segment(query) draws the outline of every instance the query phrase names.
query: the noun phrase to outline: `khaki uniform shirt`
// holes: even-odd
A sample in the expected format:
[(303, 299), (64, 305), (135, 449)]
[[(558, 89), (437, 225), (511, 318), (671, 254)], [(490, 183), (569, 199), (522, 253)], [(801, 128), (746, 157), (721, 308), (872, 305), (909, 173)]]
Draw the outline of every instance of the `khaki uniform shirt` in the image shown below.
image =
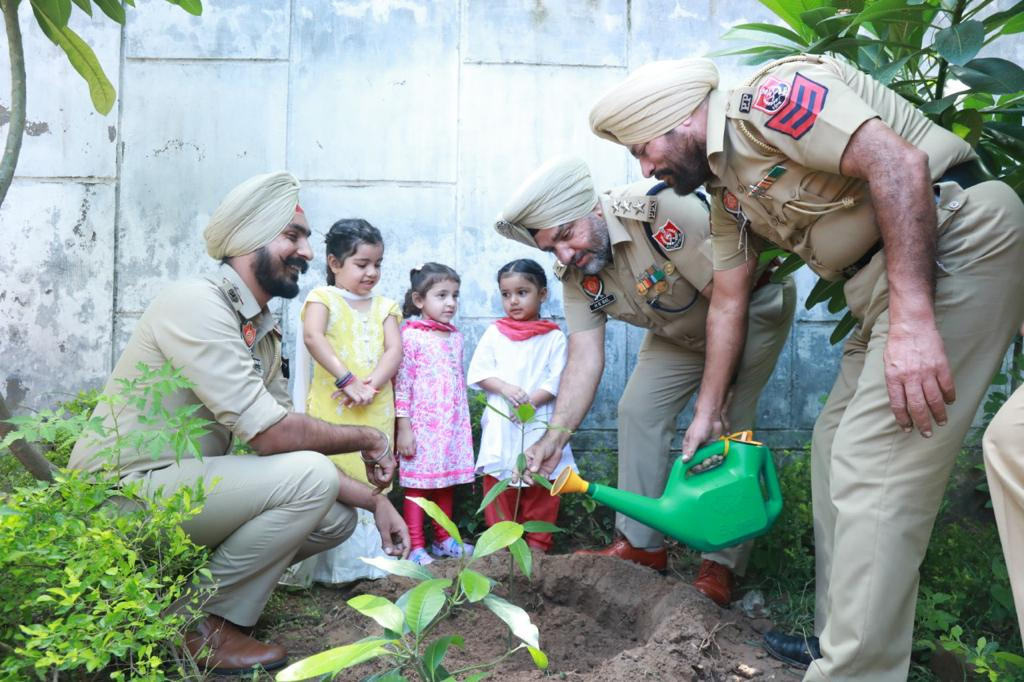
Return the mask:
[(850, 64), (828, 57), (807, 55), (769, 64), (745, 85), (730, 92), (712, 91), (709, 102), (707, 154), (714, 177), (708, 186), (712, 196), (711, 216), (715, 270), (729, 269), (742, 264), (769, 242), (801, 256), (816, 273), (828, 280), (842, 279), (844, 270), (864, 256), (881, 238), (866, 182), (839, 175), (840, 160), (851, 137), (866, 120), (879, 118), (911, 144), (927, 153), (933, 181), (938, 179), (949, 167), (977, 158), (968, 144), (952, 133), (930, 122), (910, 103)]
[(707, 207), (696, 195), (679, 196), (667, 187), (652, 197), (646, 194), (657, 182), (646, 180), (604, 192), (599, 198), (608, 229), (613, 259), (596, 275), (587, 276), (576, 268), (556, 264), (555, 273), (563, 283), (564, 310), (570, 334), (603, 326), (609, 317), (646, 329), (697, 352), (703, 352), (708, 301), (699, 293), (711, 282), (712, 270)]
[[(163, 400), (163, 407), (170, 412), (187, 405), (201, 404), (194, 416), (212, 421), (198, 445), (203, 458), (231, 453), (233, 437), (246, 442), (282, 419), (292, 407), (282, 369), (281, 336), (270, 313), (261, 309), (253, 295), (230, 265), (223, 265), (210, 277), (176, 283), (159, 295), (142, 315), (103, 392), (115, 396), (121, 391), (117, 380), (138, 378), (138, 363), (157, 369), (169, 360), (195, 387), (191, 390), (179, 390)], [(77, 442), (70, 459), (69, 467), (94, 471), (102, 468), (105, 459), (96, 455), (113, 444), (113, 437), (101, 440), (87, 434)], [(172, 450), (161, 450), (155, 453), (126, 450), (119, 454), (121, 475), (166, 467), (175, 462)], [(139, 422), (139, 416), (148, 414), (129, 403), (118, 413), (117, 426), (122, 433), (150, 428)], [(112, 425), (109, 409), (101, 402), (94, 415), (103, 417), (109, 430)]]

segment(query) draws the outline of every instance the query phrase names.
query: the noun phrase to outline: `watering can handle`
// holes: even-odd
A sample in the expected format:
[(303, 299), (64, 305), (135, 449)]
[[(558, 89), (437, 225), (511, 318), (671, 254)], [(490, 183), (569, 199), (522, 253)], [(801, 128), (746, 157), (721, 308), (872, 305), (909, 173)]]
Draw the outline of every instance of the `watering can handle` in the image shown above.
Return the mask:
[(732, 441), (747, 443), (755, 445), (760, 445), (763, 443), (753, 440), (753, 433), (750, 429), (725, 436), (721, 436), (718, 440), (713, 441), (699, 448), (692, 459), (688, 462), (683, 462), (684, 472), (688, 472), (690, 468), (702, 462), (709, 457), (717, 455), (727, 455)]

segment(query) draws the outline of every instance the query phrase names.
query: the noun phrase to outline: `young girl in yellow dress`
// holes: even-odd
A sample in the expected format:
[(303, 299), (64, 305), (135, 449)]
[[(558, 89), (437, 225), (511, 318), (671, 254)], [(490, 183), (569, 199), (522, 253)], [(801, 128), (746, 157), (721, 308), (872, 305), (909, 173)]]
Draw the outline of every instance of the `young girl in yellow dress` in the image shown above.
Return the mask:
[[(306, 298), (301, 311), (304, 346), (314, 361), (312, 376), (304, 402), (308, 415), (333, 423), (371, 426), (385, 433), (390, 441), (394, 440), (395, 406), (392, 382), (402, 358), (402, 344), (400, 334), (401, 311), (395, 301), (372, 293), (380, 278), (384, 247), (381, 233), (364, 219), (345, 219), (336, 221), (326, 235), (327, 285), (313, 289)], [(382, 576), (382, 572), (361, 561), (361, 556), (384, 556), (372, 514), (360, 508), (356, 530), (351, 538), (340, 546), (312, 557), (316, 562), (312, 577), (316, 581), (335, 583)], [(330, 457), (343, 472), (355, 479), (366, 481), (365, 467), (359, 452), (335, 454)], [(296, 384), (305, 379), (306, 373), (299, 371)], [(296, 391), (296, 407), (302, 398), (301, 391)]]

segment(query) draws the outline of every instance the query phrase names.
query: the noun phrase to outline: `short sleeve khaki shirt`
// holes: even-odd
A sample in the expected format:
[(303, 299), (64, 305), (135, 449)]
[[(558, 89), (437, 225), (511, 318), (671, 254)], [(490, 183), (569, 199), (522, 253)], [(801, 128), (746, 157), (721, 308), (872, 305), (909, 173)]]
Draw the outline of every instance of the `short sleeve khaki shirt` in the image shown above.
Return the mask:
[(933, 181), (956, 164), (976, 158), (969, 145), (954, 134), (930, 122), (911, 103), (851, 65), (834, 58), (808, 55), (770, 63), (745, 85), (730, 92), (712, 91), (709, 102), (707, 154), (715, 179), (708, 185), (712, 196), (711, 224), (715, 269), (729, 269), (742, 264), (769, 242), (801, 256), (819, 275), (829, 280), (841, 279), (843, 270), (855, 263), (881, 239), (866, 182), (839, 175), (839, 163), (850, 139), (865, 121), (877, 117), (914, 146), (928, 153)]
[(653, 181), (647, 180), (601, 193), (599, 200), (608, 228), (613, 258), (597, 275), (587, 276), (573, 266), (555, 269), (563, 283), (564, 310), (570, 334), (600, 327), (610, 318), (648, 329), (694, 351), (703, 351), (708, 302), (700, 293), (711, 281), (712, 275), (708, 212), (703, 200), (694, 194), (681, 196)]
[[(282, 370), (281, 336), (270, 313), (261, 309), (252, 293), (229, 265), (222, 265), (213, 276), (174, 284), (153, 301), (138, 322), (103, 392), (112, 396), (119, 391), (118, 379), (137, 379), (139, 362), (154, 369), (169, 361), (195, 386), (192, 390), (180, 390), (163, 401), (169, 412), (186, 405), (200, 404), (195, 416), (209, 420), (208, 433), (200, 439), (199, 447), (202, 457), (230, 454), (233, 437), (246, 442), (282, 419), (291, 408), (286, 379)], [(112, 445), (112, 438), (101, 441), (85, 436), (74, 446), (69, 467), (97, 471), (104, 463), (96, 454)], [(121, 475), (161, 468), (174, 462), (173, 452), (161, 452), (154, 458), (148, 452), (120, 452)], [(118, 417), (118, 429), (123, 431), (147, 428), (139, 422), (140, 411), (128, 403)], [(96, 412), (111, 426), (109, 410), (101, 403)]]

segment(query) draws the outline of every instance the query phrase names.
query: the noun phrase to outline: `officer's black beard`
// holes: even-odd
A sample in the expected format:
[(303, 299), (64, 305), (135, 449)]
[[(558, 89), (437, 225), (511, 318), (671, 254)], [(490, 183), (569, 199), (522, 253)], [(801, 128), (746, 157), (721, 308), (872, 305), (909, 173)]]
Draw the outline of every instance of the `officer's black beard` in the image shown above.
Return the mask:
[(292, 298), (298, 295), (299, 291), (297, 276), (293, 276), (284, 269), (290, 266), (296, 266), (302, 274), (308, 270), (308, 263), (305, 259), (294, 257), (283, 260), (276, 259), (269, 253), (269, 248), (265, 246), (257, 251), (255, 265), (255, 275), (259, 284), (271, 297)]
[(659, 179), (670, 185), (675, 193), (680, 196), (689, 194), (709, 180), (712, 176), (706, 153), (706, 145), (702, 145), (691, 139), (677, 134), (672, 146), (672, 152), (663, 167), (657, 169), (654, 174)]

